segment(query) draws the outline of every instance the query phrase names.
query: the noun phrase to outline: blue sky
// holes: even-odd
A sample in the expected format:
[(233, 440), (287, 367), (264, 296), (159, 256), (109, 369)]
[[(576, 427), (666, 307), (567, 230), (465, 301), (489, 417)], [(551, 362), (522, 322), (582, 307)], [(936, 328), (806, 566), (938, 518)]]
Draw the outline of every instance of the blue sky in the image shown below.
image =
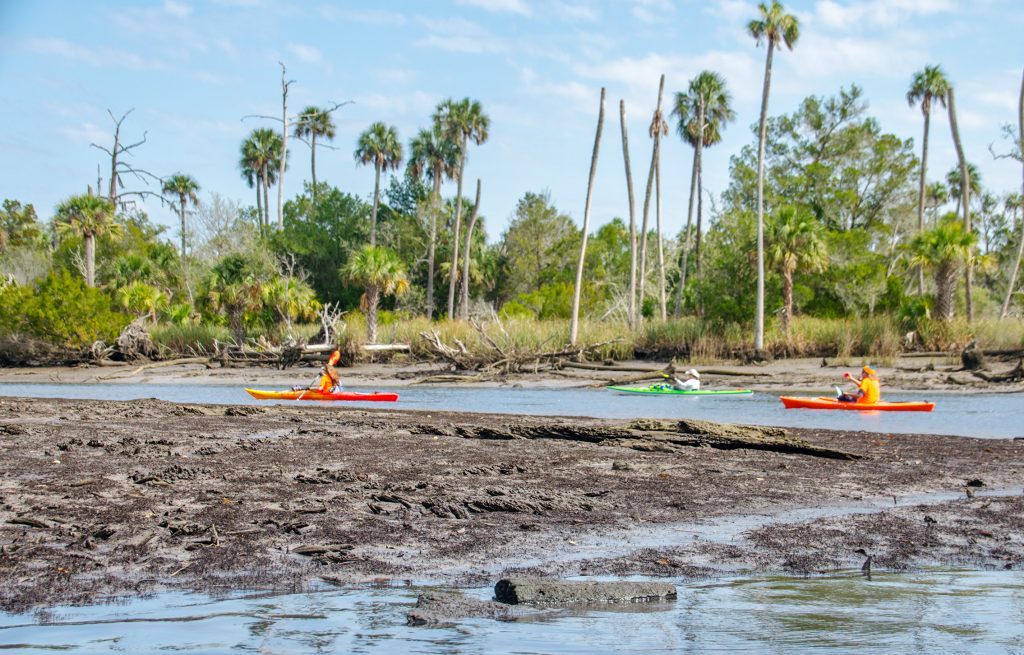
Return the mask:
[[(666, 74), (666, 100), (704, 68), (724, 74), (738, 114), (721, 144), (706, 153), (705, 187), (717, 194), (728, 184), (728, 158), (754, 139), (751, 127), (758, 117), (765, 51), (744, 33), (757, 5), (744, 0), (489, 0), (338, 2), (249, 0), (53, 1), (0, 1), (0, 158), (3, 168), (0, 196), (34, 203), (43, 218), (49, 218), (57, 201), (94, 183), (105, 156), (89, 142), (110, 145), (113, 124), (106, 110), (118, 115), (135, 108), (123, 127), (128, 140), (147, 138), (132, 162), (160, 176), (183, 170), (197, 178), (205, 195), (213, 191), (248, 204), (255, 200), (236, 169), (240, 143), (254, 127), (275, 124), (241, 117), (252, 114), (280, 114), (280, 60), (293, 80), (289, 108), (353, 101), (335, 113), (337, 150), (317, 149), (318, 177), (366, 198), (372, 194), (373, 170), (356, 166), (352, 154), (358, 134), (375, 120), (395, 125), (404, 143), (429, 121), (433, 108), (445, 97), (479, 99), (491, 119), (490, 141), (471, 150), (467, 166), (467, 190), (479, 176), (483, 181), (481, 209), (491, 242), (498, 238), (524, 191), (549, 191), (556, 206), (581, 223), (600, 87), (607, 86), (608, 106), (592, 216), (595, 226), (628, 212), (618, 121), (618, 100), (626, 100), (638, 213), (651, 149), (646, 130), (656, 99), (659, 74)], [(1024, 4), (1017, 0), (804, 0), (785, 3), (801, 20), (801, 38), (795, 50), (775, 56), (770, 114), (792, 112), (807, 94), (832, 95), (842, 86), (858, 83), (885, 130), (920, 141), (921, 113), (907, 106), (904, 95), (913, 72), (928, 64), (941, 64), (957, 88), (957, 106), (967, 158), (979, 166), (985, 186), (999, 192), (1020, 190), (1020, 164), (991, 157), (989, 144), (1004, 150), (1000, 127), (1015, 120), (1024, 51)], [(663, 151), (663, 220), (666, 231), (677, 232), (684, 222), (692, 153), (673, 133)], [(943, 176), (955, 162), (945, 111), (934, 114), (929, 178)], [(291, 198), (309, 177), (309, 148), (294, 139), (284, 193)], [(175, 225), (171, 211), (150, 200), (145, 207), (156, 222)]]

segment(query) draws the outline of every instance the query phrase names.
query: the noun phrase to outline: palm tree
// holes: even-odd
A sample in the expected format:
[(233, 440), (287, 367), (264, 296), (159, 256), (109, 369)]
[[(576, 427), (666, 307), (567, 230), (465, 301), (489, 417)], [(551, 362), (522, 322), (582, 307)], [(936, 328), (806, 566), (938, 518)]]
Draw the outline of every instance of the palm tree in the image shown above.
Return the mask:
[(206, 300), (214, 311), (225, 316), (237, 341), (242, 342), (245, 337), (245, 314), (262, 306), (263, 287), (261, 281), (251, 269), (245, 256), (241, 254), (233, 254), (225, 257), (210, 270)]
[[(948, 198), (955, 199), (957, 203), (955, 212), (959, 214), (962, 208), (962, 200), (963, 196), (961, 188), (961, 181), (962, 177), (960, 168), (957, 166), (949, 171), (946, 176), (946, 185), (948, 188)], [(968, 196), (976, 196), (981, 194), (981, 184), (982, 180), (981, 175), (974, 163), (967, 162), (967, 170), (969, 182)]]
[(166, 307), (168, 299), (166, 294), (158, 288), (141, 281), (133, 281), (117, 290), (116, 296), (119, 305), (137, 316), (148, 316), (154, 323), (157, 319), (157, 312)]
[(449, 279), (448, 316), (452, 317), (454, 312), (456, 275), (458, 270), (459, 254), (459, 239), (461, 228), (462, 196), (462, 187), (464, 176), (468, 141), (472, 141), (479, 146), (488, 140), (490, 119), (484, 112), (480, 103), (467, 97), (460, 101), (456, 101), (450, 98), (439, 104), (433, 116), (435, 128), (442, 132), (447, 139), (455, 143), (458, 149), (457, 194), (455, 220), (453, 238), (453, 252)]
[(354, 155), (357, 162), (363, 164), (373, 164), (375, 171), (375, 183), (370, 238), (370, 245), (376, 245), (376, 228), (379, 200), (380, 179), (382, 171), (395, 170), (400, 166), (403, 157), (402, 146), (395, 127), (386, 125), (382, 122), (376, 122), (360, 135)]
[(824, 269), (828, 262), (828, 255), (821, 225), (815, 217), (807, 212), (792, 206), (783, 206), (776, 211), (766, 225), (766, 253), (769, 263), (779, 269), (783, 276), (783, 308), (782, 321), (784, 331), (788, 334), (789, 323), (793, 315), (793, 275), (799, 270), (819, 271)]
[(481, 188), (481, 181), (478, 177), (477, 182), (475, 199), (473, 208), (466, 232), (464, 249), (460, 299), (459, 308), (459, 315), (462, 320), (468, 320), (469, 292), (469, 272), (471, 253), (472, 234), (479, 215), (479, 211)]
[[(946, 97), (950, 84), (940, 66), (927, 66), (915, 74), (910, 87), (906, 95), (907, 102), (912, 107), (919, 102), (924, 119), (924, 126), (919, 181), (918, 208), (918, 233), (922, 232), (924, 228), (924, 216), (925, 192), (931, 106), (934, 99), (945, 108)], [(918, 295), (924, 295), (924, 270), (918, 269)]]
[(935, 226), (918, 235), (911, 244), (914, 264), (933, 270), (936, 284), (936, 316), (941, 320), (950, 320), (953, 315), (953, 300), (959, 266), (969, 256), (976, 237), (967, 232), (955, 213), (948, 213)]
[(632, 181), (624, 100), (620, 100), (620, 121), (626, 179), (628, 195), (629, 219), (630, 267), (629, 271), (628, 322), (631, 329), (636, 329), (637, 325), (636, 296), (636, 277), (637, 259), (636, 246), (637, 242), (634, 206), (633, 181)]
[(759, 4), (760, 18), (748, 22), (748, 31), (759, 46), (763, 42), (767, 42), (767, 50), (759, 128), (758, 157), (757, 226), (757, 289), (755, 331), (755, 350), (763, 350), (764, 332), (764, 241), (763, 228), (764, 200), (763, 196), (765, 147), (768, 103), (773, 55), (774, 49), (782, 43), (791, 51), (799, 37), (799, 23), (797, 17), (785, 13), (784, 7), (776, 0), (772, 0), (770, 9), (764, 2)]
[(186, 207), (190, 202), (194, 207), (199, 202), (197, 193), (200, 187), (193, 177), (182, 173), (178, 173), (163, 181), (162, 194), (173, 197), (172, 207), (178, 209), (181, 226), (181, 256), (183, 263), (186, 256)]
[(574, 288), (572, 309), (570, 321), (570, 345), (575, 346), (578, 333), (578, 321), (583, 270), (586, 254), (591, 198), (597, 163), (605, 113), (605, 101), (606, 89), (601, 87), (599, 114), (588, 181), (583, 220), (581, 246), (577, 267)]
[[(270, 226), (269, 186), (276, 183), (280, 166), (283, 144), (280, 134), (269, 128), (257, 128), (252, 131), (241, 147), (241, 157), (239, 163), (243, 178), (250, 183), (255, 176), (257, 193), (257, 208), (260, 213), (261, 228)], [(261, 186), (263, 198), (260, 203), (260, 192)]]
[(342, 275), (352, 282), (365, 287), (365, 291), (361, 299), (361, 308), (366, 312), (367, 336), (369, 343), (376, 343), (377, 331), (377, 313), (380, 300), (386, 295), (400, 295), (409, 290), (409, 283), (402, 263), (398, 255), (391, 251), (371, 244), (364, 247), (353, 255), (341, 271)]
[(433, 184), (431, 200), (429, 238), (428, 246), (427, 305), (426, 311), (428, 318), (433, 318), (434, 308), (434, 286), (437, 231), (437, 221), (440, 210), (440, 189), (443, 181), (453, 179), (457, 170), (458, 158), (458, 150), (456, 144), (447, 138), (437, 125), (432, 129), (422, 129), (410, 142), (410, 158), (408, 163), (409, 173), (418, 178), (426, 174)]
[(948, 186), (941, 182), (934, 182), (926, 186), (925, 196), (925, 200), (927, 207), (930, 212), (930, 221), (934, 222), (934, 212), (949, 201), (950, 197)]
[[(958, 159), (960, 172), (958, 202), (963, 210), (963, 217), (964, 229), (969, 236), (972, 231), (970, 212), (970, 195), (973, 183), (971, 178), (978, 179), (976, 171), (972, 176), (965, 156), (959, 132), (955, 106), (954, 89), (952, 84), (947, 90), (947, 105), (951, 131)], [(972, 280), (972, 257), (968, 256), (966, 261), (964, 274), (965, 280), (965, 305), (968, 323), (973, 321)], [(977, 184), (980, 188), (980, 179)]]
[(57, 207), (57, 221), (55, 225), (59, 235), (71, 235), (81, 237), (85, 246), (86, 286), (95, 287), (95, 238), (108, 234), (114, 234), (120, 231), (121, 226), (114, 221), (114, 206), (108, 199), (90, 195), (77, 195), (67, 199)]
[(294, 136), (301, 138), (309, 138), (311, 150), (312, 199), (315, 207), (316, 201), (317, 186), (316, 169), (316, 146), (318, 137), (328, 141), (335, 139), (336, 128), (328, 112), (315, 106), (308, 106), (299, 114), (294, 130)]

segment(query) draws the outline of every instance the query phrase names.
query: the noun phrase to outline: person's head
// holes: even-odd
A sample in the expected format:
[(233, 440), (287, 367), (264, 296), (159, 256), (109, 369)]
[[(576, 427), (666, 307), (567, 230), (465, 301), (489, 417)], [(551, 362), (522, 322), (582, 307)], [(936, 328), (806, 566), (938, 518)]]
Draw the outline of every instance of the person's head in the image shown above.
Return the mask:
[(862, 369), (862, 377), (874, 377), (877, 372), (868, 365), (864, 365)]
[(341, 353), (340, 355), (340, 350), (335, 350), (331, 355), (328, 361), (328, 365), (333, 365), (337, 364), (340, 359)]
[(699, 374), (696, 370), (691, 368), (686, 371), (685, 371), (684, 375), (691, 377), (695, 379), (700, 379), (700, 375)]

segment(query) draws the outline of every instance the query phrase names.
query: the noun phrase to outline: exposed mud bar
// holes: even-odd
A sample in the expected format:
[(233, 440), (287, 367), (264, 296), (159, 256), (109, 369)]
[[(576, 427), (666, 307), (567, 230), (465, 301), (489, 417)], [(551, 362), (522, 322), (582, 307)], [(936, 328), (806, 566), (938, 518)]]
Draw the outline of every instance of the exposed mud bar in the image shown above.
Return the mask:
[(807, 572), (860, 565), (869, 554), (876, 568), (904, 568), (935, 563), (1016, 569), (1024, 559), (1024, 441), (755, 428), (691, 421), (608, 421), (595, 419), (275, 406), (182, 405), (152, 400), (124, 402), (0, 399), (0, 608), (14, 610), (178, 588), (215, 593), (244, 588), (299, 590), (311, 584), (416, 579), (449, 585), (492, 584), (501, 576), (563, 576), (583, 574), (698, 576), (739, 569)]

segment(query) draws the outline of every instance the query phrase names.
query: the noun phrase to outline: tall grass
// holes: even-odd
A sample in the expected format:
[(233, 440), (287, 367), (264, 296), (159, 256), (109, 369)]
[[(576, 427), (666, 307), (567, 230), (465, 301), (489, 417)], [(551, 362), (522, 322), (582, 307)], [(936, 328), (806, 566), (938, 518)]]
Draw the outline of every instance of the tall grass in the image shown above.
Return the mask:
[(210, 353), (214, 351), (214, 340), (223, 342), (232, 340), (233, 336), (230, 330), (224, 326), (217, 326), (206, 324), (189, 324), (185, 325), (171, 324), (158, 324), (149, 329), (150, 338), (162, 353), (167, 352), (175, 354)]

